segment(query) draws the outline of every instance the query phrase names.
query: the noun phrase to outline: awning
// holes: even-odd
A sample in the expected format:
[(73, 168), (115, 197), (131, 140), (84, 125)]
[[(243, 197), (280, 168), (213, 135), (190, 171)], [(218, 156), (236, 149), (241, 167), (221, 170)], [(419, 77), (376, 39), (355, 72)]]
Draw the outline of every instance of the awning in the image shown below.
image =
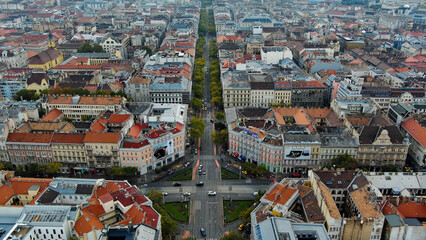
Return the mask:
[(236, 152), (235, 152), (232, 154), (236, 157), (238, 157), (240, 155)]

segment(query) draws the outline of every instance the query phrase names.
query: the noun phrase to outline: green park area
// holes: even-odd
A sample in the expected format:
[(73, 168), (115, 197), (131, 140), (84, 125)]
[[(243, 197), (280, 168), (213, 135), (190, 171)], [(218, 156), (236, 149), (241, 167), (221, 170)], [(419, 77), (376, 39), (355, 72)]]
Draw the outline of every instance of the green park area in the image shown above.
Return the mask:
[(187, 169), (180, 173), (168, 179), (168, 181), (179, 181), (192, 180), (192, 170), (194, 169), (190, 168), (188, 169)]
[(223, 207), (224, 205), (224, 215), (226, 219), (225, 220), (226, 223), (232, 222), (236, 220), (240, 217), (240, 213), (249, 208), (253, 203), (253, 201), (249, 200), (234, 200), (233, 199), (232, 204), (230, 200), (224, 200)]
[(166, 202), (168, 203), (161, 204), (161, 207), (166, 210), (169, 215), (174, 219), (183, 222), (188, 222), (189, 220), (189, 203), (187, 202), (182, 202), (184, 203), (178, 202)]
[(221, 176), (222, 180), (228, 180), (239, 179), (239, 175), (222, 167), (221, 170)]

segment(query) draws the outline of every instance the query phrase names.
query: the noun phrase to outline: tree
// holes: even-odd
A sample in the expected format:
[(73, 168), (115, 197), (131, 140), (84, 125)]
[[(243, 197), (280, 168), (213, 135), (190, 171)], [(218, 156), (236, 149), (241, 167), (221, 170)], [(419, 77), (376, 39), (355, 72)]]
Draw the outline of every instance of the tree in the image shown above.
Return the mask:
[(153, 203), (160, 204), (162, 203), (163, 196), (161, 192), (156, 190), (154, 189), (156, 188), (151, 188), (151, 189), (146, 195)]
[(139, 174), (139, 172), (137, 168), (135, 167), (124, 167), (123, 170), (124, 175), (127, 176), (135, 176), (135, 175)]
[(54, 163), (50, 163), (46, 165), (46, 172), (51, 174), (53, 173), (57, 173), (59, 169), (60, 168), (64, 166), (61, 163), (55, 162)]
[(213, 140), (214, 144), (219, 145), (225, 145), (228, 141), (228, 133), (226, 129), (224, 129), (220, 131), (213, 131), (211, 134), (211, 136)]
[(146, 46), (142, 46), (141, 49), (145, 50), (150, 57), (152, 54), (152, 49), (150, 47)]
[(74, 121), (72, 119), (67, 117), (63, 117), (62, 120), (63, 121), (65, 121), (71, 123)]
[(191, 100), (191, 104), (192, 108), (196, 110), (200, 110), (202, 108), (203, 104), (202, 100), (198, 98), (192, 98)]
[(37, 93), (36, 95), (36, 90), (32, 90), (22, 89), (15, 94), (14, 99), (14, 100), (19, 101), (23, 100), (30, 101), (34, 101), (38, 99), (39, 99), (40, 96)]
[(13, 165), (10, 163), (0, 163), (0, 170), (13, 170)]
[(255, 166), (253, 163), (245, 162), (244, 164), (243, 162), (242, 168), (248, 171), (254, 172)]
[(344, 168), (347, 170), (351, 170), (355, 169), (359, 167), (359, 163), (356, 160), (356, 159), (351, 156), (347, 154), (342, 154), (337, 157), (332, 159), (330, 164), (326, 165), (327, 168), (331, 168), (335, 166), (337, 168)]
[(253, 206), (251, 206), (240, 213), (239, 217), (242, 221), (243, 224), (247, 224), (247, 223), (251, 222), (250, 213), (254, 210), (255, 206), (251, 205)]
[(221, 106), (222, 104), (222, 97), (221, 97), (215, 96), (217, 97), (213, 97), (211, 101), (211, 103), (215, 105), (216, 106)]
[(190, 127), (189, 131), (192, 139), (197, 139), (203, 136), (204, 132), (205, 124), (203, 120), (204, 119), (198, 119), (200, 118), (193, 117), (190, 122)]
[(241, 234), (238, 234), (234, 232), (230, 232), (229, 234), (224, 236), (225, 237), (220, 238), (220, 240), (243, 240), (243, 238)]
[(267, 172), (266, 166), (264, 165), (259, 165), (253, 170), (255, 170), (254, 172), (258, 175), (262, 176), (266, 174)]
[(215, 114), (215, 118), (220, 121), (226, 120), (225, 119), (225, 114), (222, 112), (218, 112)]
[(77, 49), (77, 52), (82, 53), (86, 53), (101, 52), (105, 52), (103, 48), (98, 44), (96, 44), (92, 46), (90, 44), (86, 43), (81, 46), (81, 47)]
[(92, 116), (88, 115), (84, 115), (81, 117), (81, 121), (92, 121)]
[(163, 239), (172, 239), (172, 237), (175, 233), (176, 230), (178, 226), (178, 224), (170, 217), (163, 211), (163, 214), (161, 214), (162, 218), (161, 219), (161, 227), (162, 235)]

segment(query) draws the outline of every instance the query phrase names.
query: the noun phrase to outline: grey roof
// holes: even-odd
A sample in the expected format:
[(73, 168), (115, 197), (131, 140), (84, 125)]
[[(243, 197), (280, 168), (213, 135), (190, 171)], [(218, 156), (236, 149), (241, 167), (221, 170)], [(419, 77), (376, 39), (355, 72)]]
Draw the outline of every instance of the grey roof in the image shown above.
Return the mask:
[(226, 120), (228, 125), (237, 120), (236, 108), (234, 107), (230, 108), (226, 108), (225, 110)]
[(37, 203), (42, 204), (46, 204), (53, 203), (53, 202), (59, 194), (57, 191), (51, 189), (47, 189), (39, 198), (37, 201)]
[(94, 186), (93, 184), (78, 184), (76, 189), (75, 194), (92, 194)]
[(407, 225), (412, 226), (422, 226), (422, 223), (416, 218), (405, 218), (404, 221)]
[(385, 215), (385, 218), (388, 223), (391, 227), (396, 227), (403, 226), (404, 224), (401, 219), (397, 214), (388, 214), (390, 215)]
[(317, 134), (309, 134), (311, 135), (305, 134), (284, 134), (284, 142), (285, 144), (294, 143), (310, 143), (321, 144), (321, 137)]

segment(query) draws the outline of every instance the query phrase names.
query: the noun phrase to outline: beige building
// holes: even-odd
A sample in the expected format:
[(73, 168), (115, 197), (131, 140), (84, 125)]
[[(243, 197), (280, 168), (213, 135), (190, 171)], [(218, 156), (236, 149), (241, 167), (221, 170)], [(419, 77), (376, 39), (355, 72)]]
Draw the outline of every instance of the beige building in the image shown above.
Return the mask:
[(85, 137), (83, 141), (87, 152), (87, 160), (90, 167), (102, 168), (113, 167), (120, 167), (120, 159), (118, 154), (122, 137), (121, 133), (100, 133), (88, 132)]
[(54, 134), (51, 140), (51, 146), (54, 158), (56, 162), (60, 162), (66, 165), (76, 166), (83, 167), (87, 166), (86, 152), (85, 148), (84, 143), (85, 134)]
[(124, 104), (124, 98), (120, 97), (98, 96), (66, 96), (63, 95), (59, 96), (48, 96), (46, 100), (42, 103), (44, 108), (49, 112), (55, 108), (63, 112), (64, 116), (72, 119), (76, 119), (80, 120), (82, 116), (89, 116), (96, 117), (101, 113), (108, 110), (113, 112), (117, 112), (122, 110), (122, 104)]

